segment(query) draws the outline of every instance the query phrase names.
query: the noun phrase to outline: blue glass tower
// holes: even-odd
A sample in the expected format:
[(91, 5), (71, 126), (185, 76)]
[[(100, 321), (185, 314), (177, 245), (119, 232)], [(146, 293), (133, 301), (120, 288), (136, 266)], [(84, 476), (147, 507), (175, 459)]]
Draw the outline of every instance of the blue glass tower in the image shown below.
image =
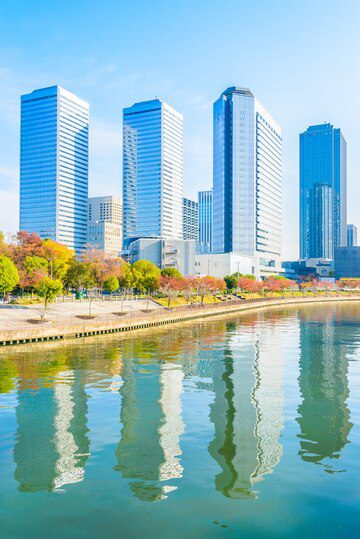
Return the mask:
[(129, 245), (132, 238), (147, 237), (156, 237), (180, 239), (183, 237), (183, 116), (161, 100), (156, 99), (149, 101), (137, 103), (123, 111), (123, 242), (125, 247)]
[(88, 139), (89, 109), (88, 104), (58, 85), (34, 91), (21, 97), (21, 136), (20, 159), (20, 230), (37, 233), (42, 237), (57, 241), (80, 253), (85, 247), (87, 239), (88, 162)]
[(224, 91), (214, 105), (214, 143), (213, 166), (213, 253), (232, 252), (259, 257), (261, 265), (274, 267), (280, 265), (282, 226), (282, 146), (281, 129), (248, 88), (231, 87)]
[(197, 250), (198, 254), (207, 254), (212, 252), (212, 238), (213, 216), (213, 211), (212, 207), (213, 203), (213, 194), (211, 189), (206, 191), (198, 191), (198, 214), (199, 228)]
[(334, 247), (346, 245), (347, 241), (346, 208), (346, 143), (340, 129), (335, 129), (330, 123), (311, 126), (304, 132), (300, 134), (300, 258), (305, 259), (311, 258), (334, 259)]

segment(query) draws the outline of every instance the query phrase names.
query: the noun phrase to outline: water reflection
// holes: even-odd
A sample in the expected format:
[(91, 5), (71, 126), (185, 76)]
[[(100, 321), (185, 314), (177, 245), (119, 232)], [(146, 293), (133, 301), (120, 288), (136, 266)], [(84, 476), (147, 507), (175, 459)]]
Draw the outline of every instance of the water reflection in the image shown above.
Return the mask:
[[(200, 411), (208, 422), (203, 431), (210, 432), (207, 458), (217, 465), (216, 478), (210, 477), (210, 484), (226, 498), (255, 499), (258, 495), (258, 483), (274, 470), (284, 454), (281, 439), (284, 423), (284, 363), (289, 362), (288, 349), (286, 322), (288, 311), (259, 314), (247, 314), (246, 318), (189, 325), (175, 329), (123, 339), (85, 341), (75, 346), (61, 345), (7, 352), (0, 356), (0, 393), (14, 394), (17, 426), (14, 448), (15, 478), (20, 490), (28, 492), (66, 490), (69, 485), (84, 482), (91, 448), (96, 446), (88, 430), (89, 395), (97, 397), (90, 410), (97, 406), (97, 413), (101, 416), (103, 404), (109, 396), (114, 399), (116, 420), (107, 426), (113, 437), (108, 442), (115, 461), (114, 482), (124, 478), (132, 494), (142, 501), (161, 501), (178, 488), (188, 488), (184, 481), (183, 436), (186, 429), (183, 415), (184, 391), (201, 392), (201, 398), (188, 400), (201, 406), (211, 401), (210, 408), (185, 411), (191, 422)], [(327, 472), (335, 471), (328, 462), (339, 458), (348, 441), (352, 425), (348, 405), (348, 352), (359, 345), (358, 313), (348, 312), (348, 307), (294, 310), (288, 320), (292, 338), (291, 357), (299, 344), (300, 370), (299, 382), (301, 401), (293, 404), (292, 414), (298, 412), (300, 446), (298, 463), (310, 462), (324, 465)], [(102, 461), (97, 455), (96, 466), (103, 467), (105, 476), (114, 464), (109, 459)], [(200, 473), (189, 463), (188, 475)], [(290, 375), (296, 382), (296, 370), (293, 364)]]
[[(120, 392), (122, 397), (121, 410), (121, 438), (116, 451), (117, 465), (115, 469), (121, 472), (123, 477), (131, 479), (130, 487), (135, 496), (145, 501), (156, 501), (165, 498), (167, 494), (178, 487), (167, 482), (182, 477), (183, 468), (179, 459), (181, 454), (180, 436), (185, 431), (181, 413), (182, 409), (181, 404), (182, 383), (184, 375), (181, 364), (159, 362), (151, 359), (161, 351), (155, 340), (147, 343), (140, 356), (142, 360), (138, 362), (139, 350), (132, 350), (123, 370), (123, 382)], [(148, 363), (143, 363), (144, 356), (148, 359)]]
[(43, 490), (56, 490), (65, 485), (81, 481), (84, 477), (84, 467), (89, 454), (89, 440), (87, 434), (87, 397), (84, 387), (83, 372), (73, 371), (59, 371), (55, 383), (48, 387), (42, 387), (36, 390), (26, 389), (19, 394), (16, 412), (18, 427), (14, 452), (14, 459), (16, 464), (15, 477), (22, 491), (33, 492)]
[(254, 331), (242, 334), (229, 324), (230, 337), (225, 343), (222, 360), (213, 364), (212, 374), (215, 399), (211, 406), (210, 418), (214, 425), (215, 435), (209, 447), (209, 452), (221, 467), (221, 471), (215, 478), (215, 488), (229, 498), (252, 499), (257, 497), (252, 485), (262, 479), (264, 475), (271, 472), (280, 460), (283, 451), (279, 439), (283, 426), (283, 403), (281, 338), (274, 336), (273, 325), (262, 324), (261, 329), (255, 326)]
[(348, 379), (348, 365), (345, 323), (340, 326), (335, 324), (335, 318), (346, 317), (346, 312), (342, 309), (336, 311), (300, 312), (300, 369), (299, 384), (302, 397), (302, 402), (298, 409), (299, 416), (297, 420), (301, 429), (299, 454), (304, 461), (323, 464), (329, 473), (335, 469), (324, 459), (339, 459), (344, 446), (348, 443), (348, 438), (352, 425), (349, 419), (350, 413), (346, 402), (349, 396)]

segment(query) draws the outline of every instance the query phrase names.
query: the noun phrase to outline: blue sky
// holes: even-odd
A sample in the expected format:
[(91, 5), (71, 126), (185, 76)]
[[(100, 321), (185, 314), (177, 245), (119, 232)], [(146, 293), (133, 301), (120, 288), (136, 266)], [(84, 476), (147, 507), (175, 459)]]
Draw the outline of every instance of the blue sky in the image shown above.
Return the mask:
[(40, 87), (59, 83), (90, 103), (90, 195), (121, 193), (121, 124), (123, 107), (159, 96), (185, 115), (185, 193), (194, 197), (197, 190), (210, 187), (212, 182), (212, 104), (224, 89), (231, 85), (249, 86), (283, 129), (284, 233), (283, 251), (286, 258), (298, 256), (298, 134), (310, 124), (328, 121), (341, 128), (348, 144), (348, 221), (360, 226), (360, 176), (359, 169), (360, 137), (359, 121), (360, 99), (360, 1), (304, 0), (300, 2), (280, 0), (166, 1), (64, 0), (60, 2), (39, 0), (0, 0), (0, 231), (16, 231), (18, 224), (19, 138), (19, 96)]

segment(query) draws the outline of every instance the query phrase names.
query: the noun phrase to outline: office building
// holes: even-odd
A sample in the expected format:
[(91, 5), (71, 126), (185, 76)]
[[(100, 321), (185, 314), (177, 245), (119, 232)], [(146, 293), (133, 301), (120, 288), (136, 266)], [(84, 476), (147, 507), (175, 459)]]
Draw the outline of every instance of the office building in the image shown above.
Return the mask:
[(356, 226), (352, 224), (348, 224), (347, 227), (347, 246), (350, 247), (357, 246), (357, 228)]
[(306, 131), (300, 134), (300, 259), (311, 258), (334, 259), (334, 247), (347, 245), (346, 229), (346, 143), (340, 129), (336, 129), (330, 123), (310, 126)]
[(128, 256), (130, 264), (142, 259), (147, 260), (155, 264), (159, 269), (174, 268), (180, 271), (181, 275), (188, 276), (193, 275), (195, 270), (195, 242), (192, 240), (153, 238), (140, 238), (130, 243), (129, 247)]
[(122, 204), (120, 198), (115, 196), (107, 196), (103, 197), (95, 197), (89, 198), (88, 205), (88, 247), (95, 248), (103, 251), (112, 258), (118, 256), (122, 248)]
[(190, 199), (183, 197), (183, 240), (193, 240), (196, 242), (198, 238), (198, 203)]
[(123, 110), (123, 246), (128, 246), (132, 238), (147, 237), (175, 238), (183, 239), (183, 117), (169, 105), (158, 99), (137, 103)]
[(43, 238), (49, 238), (65, 245), (79, 253), (85, 248), (87, 237), (88, 169), (88, 142), (89, 108), (86, 102), (59, 86), (53, 86), (34, 91), (21, 97), (21, 136), (20, 159), (20, 230), (37, 233)]
[(197, 254), (204, 254), (212, 252), (212, 237), (213, 233), (212, 229), (213, 213), (213, 194), (211, 189), (206, 191), (198, 191), (198, 221), (199, 225), (197, 249)]
[(360, 246), (355, 246), (351, 247), (339, 247), (335, 248), (335, 275), (337, 279), (342, 278), (360, 278)]
[(213, 205), (213, 252), (218, 253), (234, 252), (249, 256), (259, 256), (261, 265), (276, 268), (280, 266), (282, 226), (282, 140), (280, 127), (259, 102), (249, 89), (232, 87), (224, 91), (214, 105)]

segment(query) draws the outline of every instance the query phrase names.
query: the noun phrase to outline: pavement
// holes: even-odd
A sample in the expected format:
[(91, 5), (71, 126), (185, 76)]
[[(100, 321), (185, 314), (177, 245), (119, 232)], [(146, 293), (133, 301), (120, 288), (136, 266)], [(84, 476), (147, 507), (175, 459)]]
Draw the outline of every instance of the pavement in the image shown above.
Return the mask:
[[(148, 309), (154, 311), (163, 309), (160, 305), (150, 300), (143, 299), (139, 300), (107, 300), (93, 300), (91, 303), (91, 314), (96, 315), (96, 319), (103, 320), (119, 319), (119, 315), (113, 313), (125, 312), (127, 317)], [(27, 328), (33, 324), (31, 320), (40, 320), (40, 313), (43, 309), (42, 304), (37, 304), (26, 306), (18, 305), (0, 304), (0, 330), (23, 329)], [(45, 318), (55, 323), (64, 324), (76, 324), (82, 322), (81, 315), (89, 315), (89, 302), (85, 299), (83, 302), (77, 301), (69, 301), (63, 302), (59, 301), (50, 305)]]

